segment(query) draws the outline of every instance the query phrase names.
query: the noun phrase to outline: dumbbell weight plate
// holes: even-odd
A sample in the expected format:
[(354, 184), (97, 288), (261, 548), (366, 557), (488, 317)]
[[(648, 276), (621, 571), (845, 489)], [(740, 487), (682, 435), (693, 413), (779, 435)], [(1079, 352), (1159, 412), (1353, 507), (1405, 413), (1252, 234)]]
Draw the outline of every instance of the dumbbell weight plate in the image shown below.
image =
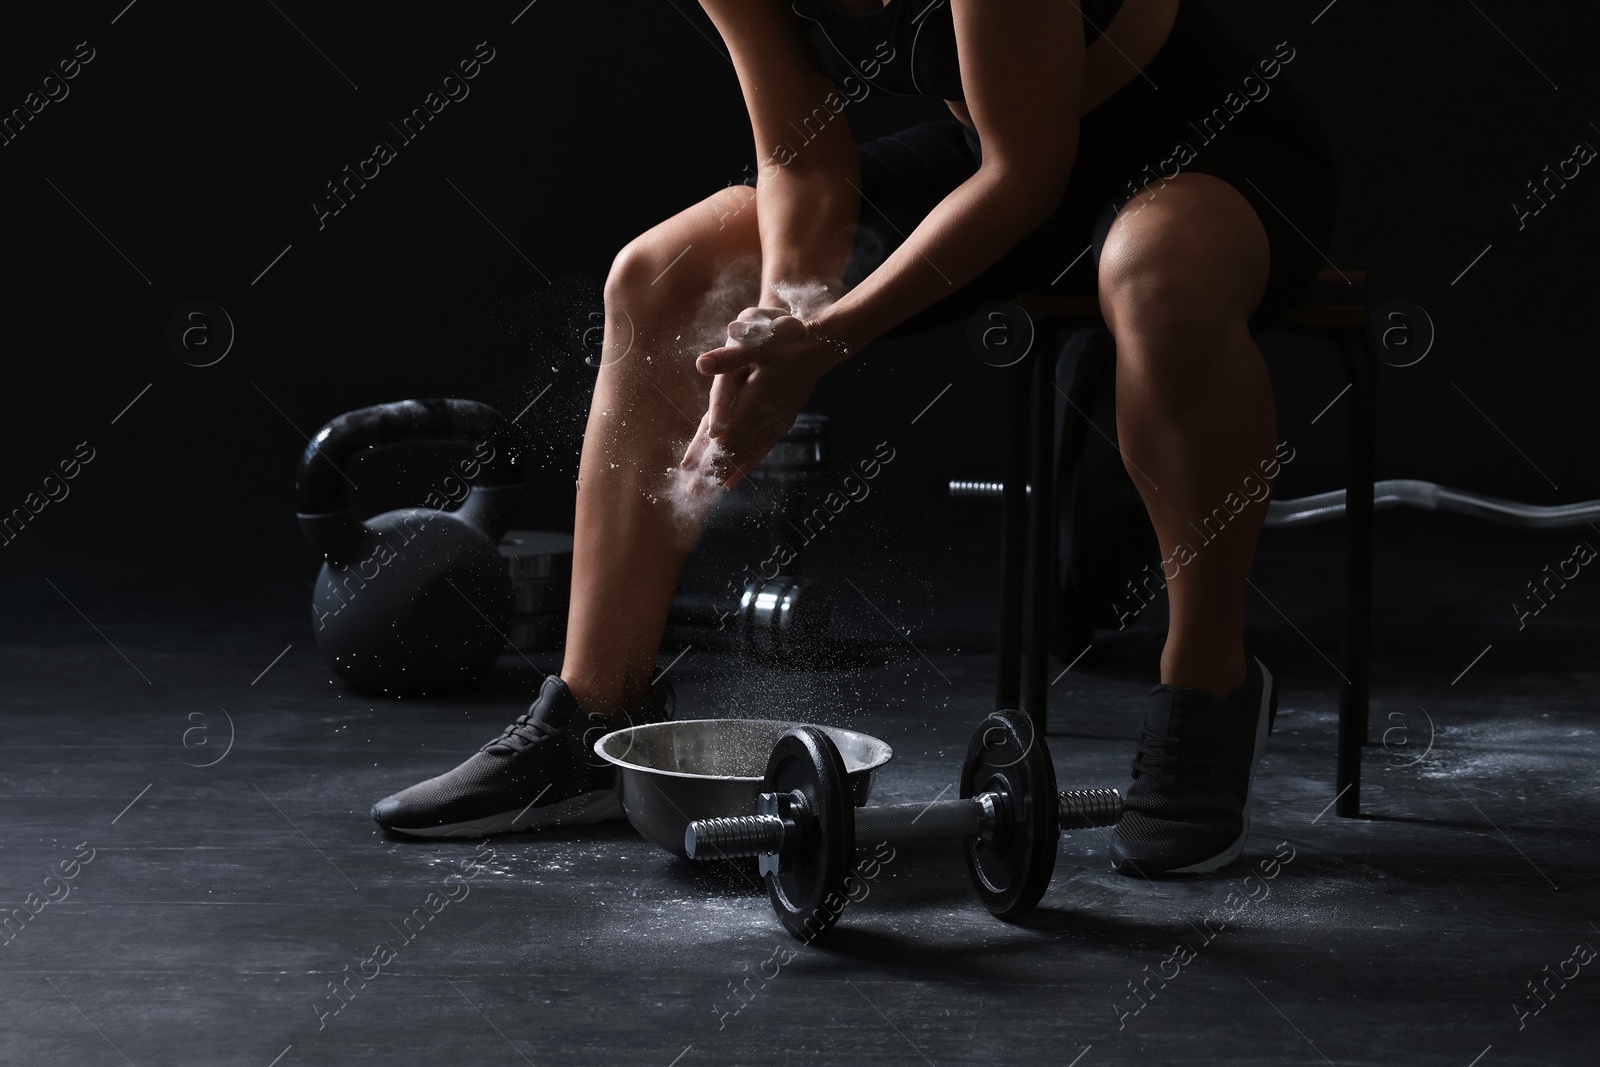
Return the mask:
[(1005, 792), (1010, 810), (995, 837), (987, 841), (974, 837), (964, 841), (964, 850), (973, 886), (993, 915), (1006, 921), (1019, 919), (1039, 903), (1052, 877), (1059, 843), (1059, 803), (1053, 764), (1042, 739), (1037, 738), (1030, 719), (1019, 711), (1008, 709), (992, 712), (979, 727), (970, 741), (961, 776), (960, 796), (965, 799), (990, 790)]
[(748, 475), (749, 479), (760, 484), (780, 485), (815, 480), (830, 469), (829, 416), (810, 412), (800, 412), (784, 436), (774, 445), (767, 455)]
[(564, 614), (548, 613), (540, 615), (514, 616), (507, 632), (507, 644), (511, 650), (536, 651), (552, 649), (558, 646), (564, 637), (566, 621)]
[(836, 922), (846, 902), (845, 883), (854, 859), (854, 803), (845, 763), (832, 739), (815, 726), (799, 725), (790, 730), (778, 741), (769, 757), (761, 791), (783, 795), (797, 790), (804, 798), (809, 817), (798, 821), (820, 835), (820, 841), (803, 840), (783, 849), (781, 871), (765, 875), (769, 900), (785, 928), (795, 937), (810, 942)]
[(506, 562), (510, 579), (513, 583), (552, 578), (570, 580), (573, 548), (573, 536), (564, 533), (520, 529), (508, 530), (499, 543), (499, 553)]

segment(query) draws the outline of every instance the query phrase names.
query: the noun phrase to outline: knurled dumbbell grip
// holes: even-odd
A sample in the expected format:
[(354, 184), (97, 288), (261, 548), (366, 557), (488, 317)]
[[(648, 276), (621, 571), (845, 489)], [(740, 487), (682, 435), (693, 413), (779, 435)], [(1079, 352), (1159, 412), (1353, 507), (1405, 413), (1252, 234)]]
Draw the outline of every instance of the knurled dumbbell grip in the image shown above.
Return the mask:
[[(855, 810), (856, 838), (858, 842), (885, 840), (894, 841), (975, 837), (982, 831), (984, 807), (979, 800), (970, 798), (919, 804), (897, 804), (862, 807)], [(1065, 830), (1114, 825), (1121, 818), (1122, 798), (1118, 790), (1106, 788), (1062, 790), (1058, 796), (1060, 827)]]
[(984, 806), (974, 798), (944, 801), (868, 806), (855, 809), (855, 833), (857, 842), (902, 841), (925, 839), (960, 838), (979, 835), (982, 825)]
[[(855, 809), (856, 842), (977, 837), (983, 829), (984, 804), (971, 798), (951, 801), (869, 806)], [(691, 824), (686, 835), (686, 851), (695, 859), (758, 855), (775, 850), (782, 837), (782, 823), (774, 816), (750, 816), (699, 820)], [(1123, 802), (1116, 789), (1094, 788), (1061, 791), (1058, 796), (1060, 827), (1065, 830), (1115, 825), (1121, 815)]]

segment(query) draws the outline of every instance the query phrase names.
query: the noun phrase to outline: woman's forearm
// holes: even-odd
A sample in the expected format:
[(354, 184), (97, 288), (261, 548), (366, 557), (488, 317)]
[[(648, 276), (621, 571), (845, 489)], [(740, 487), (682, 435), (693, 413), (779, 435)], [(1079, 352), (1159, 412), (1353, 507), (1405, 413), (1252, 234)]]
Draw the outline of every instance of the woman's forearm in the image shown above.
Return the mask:
[(761, 173), (757, 206), (762, 257), (761, 306), (786, 307), (786, 302), (777, 294), (778, 283), (801, 284), (821, 282), (836, 294), (848, 261), (859, 208), (859, 167), (853, 141), (847, 158), (802, 168), (803, 161), (770, 167)]
[(810, 323), (818, 333), (843, 341), (851, 353), (964, 285), (998, 260), (1047, 218), (1057, 202), (1046, 193), (1021, 191), (998, 170), (981, 168), (946, 196), (879, 267)]

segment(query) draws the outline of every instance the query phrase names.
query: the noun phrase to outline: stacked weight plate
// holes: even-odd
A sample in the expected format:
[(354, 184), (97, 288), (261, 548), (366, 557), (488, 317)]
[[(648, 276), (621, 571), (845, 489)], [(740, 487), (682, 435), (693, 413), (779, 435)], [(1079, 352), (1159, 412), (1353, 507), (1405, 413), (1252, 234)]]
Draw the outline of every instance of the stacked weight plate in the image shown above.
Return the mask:
[[(803, 411), (765, 458), (734, 489), (726, 493), (706, 519), (698, 545), (687, 560), (678, 591), (686, 594), (730, 599), (725, 608), (737, 608), (739, 592), (727, 586), (731, 576), (742, 582), (744, 566), (760, 567), (781, 542), (796, 536), (787, 522), (803, 517), (795, 512), (801, 504), (817, 505), (822, 494), (814, 487), (831, 469), (829, 417)], [(796, 577), (799, 567), (798, 559), (779, 568), (783, 576)]]
[(764, 485), (781, 485), (786, 487), (816, 480), (830, 471), (830, 437), (828, 416), (816, 413), (800, 412), (790, 429), (762, 461), (749, 473), (749, 478)]
[(506, 561), (513, 593), (513, 616), (507, 637), (509, 648), (522, 651), (547, 650), (560, 646), (564, 638), (570, 589), (573, 539), (569, 534), (529, 530), (509, 530), (499, 544), (500, 555)]

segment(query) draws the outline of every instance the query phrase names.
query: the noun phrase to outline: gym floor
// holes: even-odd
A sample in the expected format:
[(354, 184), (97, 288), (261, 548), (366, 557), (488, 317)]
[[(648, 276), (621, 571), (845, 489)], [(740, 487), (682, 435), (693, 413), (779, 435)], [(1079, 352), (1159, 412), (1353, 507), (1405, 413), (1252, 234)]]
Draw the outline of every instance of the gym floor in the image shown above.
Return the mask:
[[(1362, 819), (1331, 812), (1339, 625), (1339, 525), (1265, 534), (1250, 611), (1255, 648), (1280, 679), (1280, 718), (1259, 776), (1253, 830), (1240, 863), (1212, 877), (1154, 883), (1111, 873), (1099, 830), (1066, 834), (1044, 904), (1020, 926), (996, 922), (973, 898), (955, 845), (902, 846), (825, 941), (805, 947), (787, 937), (742, 869), (700, 868), (649, 846), (625, 823), (459, 843), (385, 839), (367, 816), (372, 800), (452, 765), (515, 716), (554, 657), (506, 657), (477, 691), (447, 699), (374, 704), (335, 683), (305, 631), (306, 574), (254, 528), (137, 525), (108, 543), (96, 527), (61, 524), (28, 573), (5, 578), (4, 892), (7, 908), (53, 896), (3, 947), (7, 1063), (274, 1065), (323, 1063), (812, 1064), (1400, 1063), (1469, 1066), (1590, 1062), (1600, 980), (1584, 966), (1599, 945), (1596, 718), (1600, 583), (1575, 580), (1519, 631), (1507, 603), (1542, 566), (1566, 558), (1581, 532), (1517, 533), (1415, 513), (1379, 515), (1374, 703)], [(955, 778), (967, 737), (992, 700), (994, 523), (974, 520), (939, 547), (895, 544), (908, 571), (935, 575), (923, 624), (897, 638), (864, 603), (844, 614), (883, 640), (873, 665), (830, 673), (782, 674), (697, 649), (673, 666), (682, 717), (771, 714), (862, 728), (894, 745), (873, 802), (931, 799)], [(1156, 617), (1102, 643), (1054, 684), (1051, 747), (1062, 785), (1124, 785), (1161, 630)], [(398, 952), (376, 978), (329, 993), (385, 940)], [(402, 923), (465, 868), (471, 887), (402, 932)], [(193, 552), (216, 558), (220, 538), (231, 562), (192, 569)], [(61, 860), (77, 857), (72, 880), (45, 881)]]

